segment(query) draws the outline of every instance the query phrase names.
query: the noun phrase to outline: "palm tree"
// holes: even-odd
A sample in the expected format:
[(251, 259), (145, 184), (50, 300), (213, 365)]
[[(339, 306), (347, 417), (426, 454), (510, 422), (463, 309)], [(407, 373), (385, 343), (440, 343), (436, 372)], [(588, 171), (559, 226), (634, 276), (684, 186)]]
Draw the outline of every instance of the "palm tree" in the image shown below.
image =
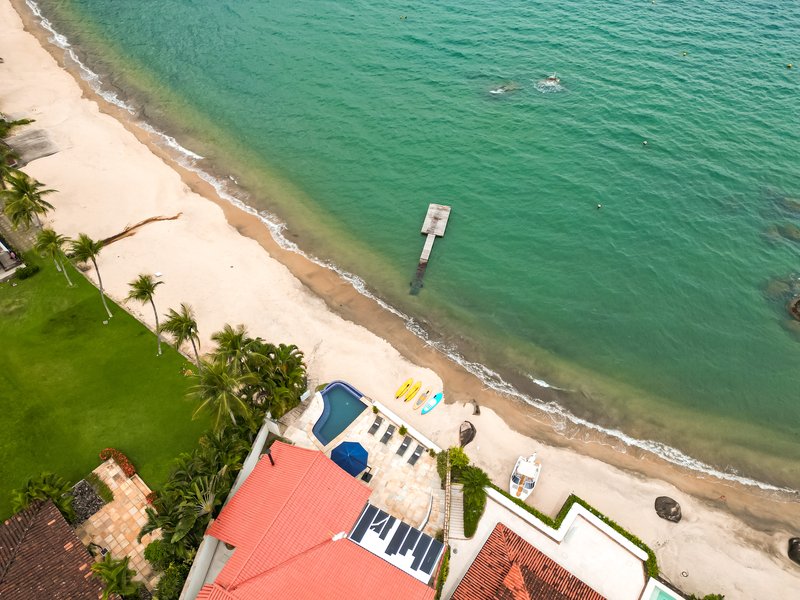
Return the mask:
[(49, 189), (41, 189), (44, 185), (20, 171), (16, 171), (5, 176), (9, 188), (0, 192), (5, 202), (4, 211), (15, 229), (22, 225), (29, 229), (33, 223), (41, 227), (40, 215), (45, 214), (54, 207), (41, 197), (56, 191)]
[(19, 158), (18, 154), (12, 149), (4, 144), (0, 143), (0, 190), (6, 190), (6, 179), (12, 174), (18, 172), (14, 165), (16, 165)]
[(63, 273), (70, 287), (73, 286), (63, 262), (66, 257), (63, 248), (69, 240), (66, 236), (61, 235), (49, 228), (44, 228), (38, 233), (34, 248), (43, 256), (47, 256), (52, 258), (57, 270)]
[(117, 594), (123, 598), (132, 596), (137, 592), (138, 586), (132, 579), (137, 573), (128, 567), (129, 561), (129, 557), (125, 557), (121, 559), (114, 559), (111, 555), (111, 553), (107, 553), (102, 561), (92, 564), (91, 569), (94, 575), (103, 581), (105, 586), (101, 600), (108, 600), (113, 594)]
[(127, 297), (130, 300), (135, 300), (144, 303), (149, 302), (154, 312), (155, 322), (155, 329), (157, 334), (158, 348), (157, 354), (159, 357), (162, 353), (161, 344), (161, 334), (158, 316), (153, 297), (157, 286), (162, 284), (164, 281), (155, 281), (151, 275), (147, 274), (140, 274), (137, 279), (129, 283), (131, 290)]
[(245, 400), (246, 396), (243, 392), (244, 387), (257, 381), (257, 376), (250, 373), (240, 373), (233, 370), (226, 363), (219, 361), (204, 361), (197, 376), (198, 382), (190, 391), (193, 396), (202, 401), (194, 413), (195, 417), (204, 410), (215, 416), (214, 428), (219, 429), (225, 424), (228, 418), (235, 425), (237, 416), (242, 417), (246, 420), (250, 418), (250, 408)]
[(215, 360), (220, 360), (239, 372), (244, 372), (248, 371), (247, 362), (253, 359), (255, 340), (249, 337), (244, 325), (239, 325), (234, 327), (226, 323), (222, 330), (213, 334), (210, 338), (217, 343), (217, 349), (211, 354)]
[(183, 302), (180, 306), (180, 312), (170, 309), (165, 321), (161, 326), (161, 330), (170, 334), (175, 340), (176, 347), (179, 349), (184, 342), (190, 341), (194, 352), (198, 368), (200, 368), (200, 358), (197, 348), (199, 344), (198, 329), (192, 308)]
[(77, 240), (72, 240), (70, 244), (72, 255), (75, 260), (80, 263), (92, 262), (98, 279), (98, 285), (103, 305), (109, 318), (113, 318), (106, 302), (103, 285), (96, 259), (103, 247), (103, 241), (94, 241), (86, 234), (80, 233)]
[(0, 139), (7, 137), (13, 128), (32, 123), (35, 120), (29, 119), (24, 119), (9, 121), (7, 119), (0, 117)]

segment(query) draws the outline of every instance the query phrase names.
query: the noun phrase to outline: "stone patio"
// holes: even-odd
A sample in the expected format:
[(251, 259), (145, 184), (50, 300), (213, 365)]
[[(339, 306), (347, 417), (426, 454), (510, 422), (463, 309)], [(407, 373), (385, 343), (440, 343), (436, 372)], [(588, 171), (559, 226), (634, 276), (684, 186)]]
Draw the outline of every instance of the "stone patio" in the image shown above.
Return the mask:
[(114, 558), (130, 557), (129, 566), (137, 572), (135, 579), (142, 581), (148, 589), (154, 589), (158, 578), (144, 556), (144, 550), (148, 543), (159, 536), (152, 534), (144, 536), (141, 543), (136, 540), (139, 532), (147, 520), (145, 509), (148, 505), (146, 497), (151, 491), (138, 475), (128, 478), (113, 460), (109, 459), (93, 470), (109, 487), (114, 495), (114, 501), (107, 504), (76, 529), (76, 534), (86, 547), (91, 543), (109, 550)]
[[(320, 395), (316, 394), (311, 400), (307, 409), (287, 431), (284, 435), (297, 445), (322, 450), (329, 456), (332, 449), (344, 441), (359, 442), (369, 453), (368, 462), (373, 479), (367, 484), (373, 490), (370, 503), (431, 535), (444, 527), (444, 494), (436, 468), (436, 459), (425, 450), (415, 465), (409, 465), (408, 460), (420, 442), (413, 438), (402, 457), (396, 454), (404, 438), (398, 433), (401, 425), (410, 426), (394, 415), (390, 416), (380, 412), (384, 420), (377, 432), (373, 436), (367, 432), (377, 416), (371, 411), (372, 401), (364, 396), (361, 400), (369, 406), (338, 436), (326, 446), (322, 446), (312, 432), (313, 426), (322, 413), (323, 403)], [(385, 445), (380, 441), (389, 424), (395, 425), (396, 431)]]

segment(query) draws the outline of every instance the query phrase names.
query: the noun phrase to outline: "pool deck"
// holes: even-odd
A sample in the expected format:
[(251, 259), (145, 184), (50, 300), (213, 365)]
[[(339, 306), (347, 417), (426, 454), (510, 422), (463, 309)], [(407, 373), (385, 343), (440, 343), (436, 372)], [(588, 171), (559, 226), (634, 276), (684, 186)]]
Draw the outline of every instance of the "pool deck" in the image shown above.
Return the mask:
[[(436, 459), (425, 450), (415, 465), (410, 465), (408, 461), (418, 444), (439, 452), (438, 447), (384, 406), (365, 397), (360, 399), (368, 406), (343, 432), (328, 444), (323, 446), (312, 433), (312, 428), (321, 415), (324, 407), (322, 396), (317, 392), (310, 401), (308, 407), (295, 423), (287, 429), (284, 435), (298, 446), (321, 450), (330, 456), (330, 451), (344, 441), (359, 442), (369, 453), (368, 463), (373, 479), (367, 484), (372, 490), (370, 503), (397, 517), (429, 534), (433, 535), (444, 526), (444, 493), (436, 468)], [(399, 434), (399, 426), (405, 426), (413, 440), (402, 457), (396, 454), (404, 438)], [(374, 404), (383, 418), (383, 423), (374, 435), (367, 433), (376, 416), (371, 409)], [(396, 431), (385, 445), (380, 441), (390, 423), (396, 426)]]

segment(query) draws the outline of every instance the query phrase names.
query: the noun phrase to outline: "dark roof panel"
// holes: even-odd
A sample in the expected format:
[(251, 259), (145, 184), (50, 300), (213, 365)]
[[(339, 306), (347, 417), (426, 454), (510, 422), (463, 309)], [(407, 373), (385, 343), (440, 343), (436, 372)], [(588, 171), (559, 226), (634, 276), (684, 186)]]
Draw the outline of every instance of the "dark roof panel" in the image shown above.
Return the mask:
[(0, 598), (18, 600), (96, 600), (102, 596), (103, 587), (99, 580), (91, 576), (92, 558), (53, 503), (49, 501), (45, 503), (38, 502), (13, 516), (0, 525)]

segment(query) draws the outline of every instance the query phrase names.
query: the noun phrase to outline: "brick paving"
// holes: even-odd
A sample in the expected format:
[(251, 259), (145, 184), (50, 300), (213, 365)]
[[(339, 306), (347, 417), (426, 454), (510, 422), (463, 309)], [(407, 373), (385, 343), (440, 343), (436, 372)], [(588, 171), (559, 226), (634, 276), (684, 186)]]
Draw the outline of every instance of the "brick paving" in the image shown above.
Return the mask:
[(108, 459), (93, 471), (107, 484), (114, 494), (114, 501), (106, 505), (75, 530), (77, 535), (86, 546), (92, 543), (108, 549), (114, 558), (130, 557), (129, 566), (137, 572), (136, 579), (144, 582), (146, 587), (153, 590), (159, 578), (144, 557), (144, 550), (149, 542), (158, 537), (157, 532), (144, 536), (141, 542), (136, 541), (141, 528), (147, 521), (145, 510), (147, 506), (146, 495), (151, 491), (138, 475), (128, 478), (113, 460)]

